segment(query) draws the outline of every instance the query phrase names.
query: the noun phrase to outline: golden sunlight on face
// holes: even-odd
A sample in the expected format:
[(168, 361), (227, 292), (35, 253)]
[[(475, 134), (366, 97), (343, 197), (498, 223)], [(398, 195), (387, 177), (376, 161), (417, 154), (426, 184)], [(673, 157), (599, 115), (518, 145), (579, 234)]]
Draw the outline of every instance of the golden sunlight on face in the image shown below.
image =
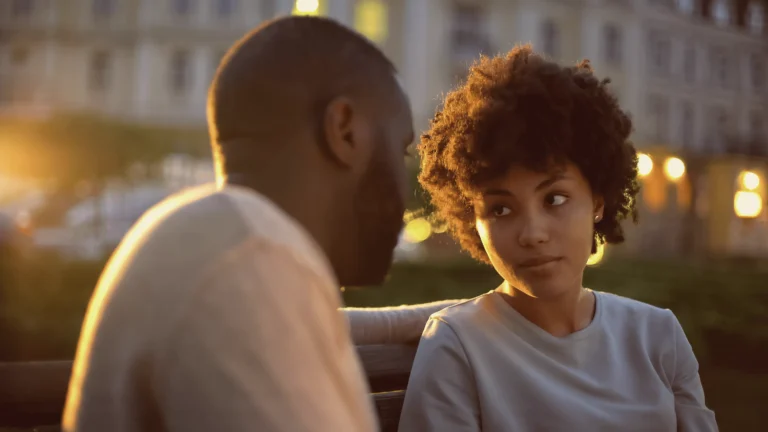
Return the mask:
[(581, 289), (583, 271), (590, 255), (596, 215), (602, 216), (602, 205), (600, 200), (594, 198), (588, 183), (575, 165), (569, 164), (546, 172), (537, 172), (514, 166), (505, 175), (481, 187), (475, 203), (476, 226), (486, 251), (497, 272), (515, 289), (533, 297), (542, 298), (553, 298), (573, 289)]

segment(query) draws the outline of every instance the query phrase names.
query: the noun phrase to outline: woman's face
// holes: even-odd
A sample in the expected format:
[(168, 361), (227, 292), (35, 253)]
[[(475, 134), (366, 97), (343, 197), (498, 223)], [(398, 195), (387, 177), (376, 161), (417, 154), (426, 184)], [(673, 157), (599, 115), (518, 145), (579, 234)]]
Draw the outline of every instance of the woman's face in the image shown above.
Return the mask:
[(483, 185), (476, 199), (475, 209), (477, 229), (485, 249), (495, 269), (511, 286), (528, 295), (537, 298), (554, 298), (570, 290), (577, 290), (581, 287), (583, 271), (590, 256), (596, 219), (601, 219), (603, 210), (602, 199), (593, 196), (589, 184), (575, 165), (569, 163), (545, 172), (536, 172), (520, 167), (513, 167), (503, 176)]

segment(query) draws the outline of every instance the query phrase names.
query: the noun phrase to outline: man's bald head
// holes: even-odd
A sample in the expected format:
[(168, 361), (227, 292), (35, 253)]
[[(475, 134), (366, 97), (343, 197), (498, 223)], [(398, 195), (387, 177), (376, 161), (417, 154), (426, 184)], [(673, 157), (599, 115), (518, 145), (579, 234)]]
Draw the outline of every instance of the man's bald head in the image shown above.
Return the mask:
[(296, 131), (319, 127), (327, 103), (339, 96), (358, 98), (362, 103), (392, 97), (392, 87), (397, 85), (394, 77), (395, 68), (379, 49), (361, 35), (329, 19), (313, 17), (288, 17), (271, 21), (254, 30), (234, 45), (225, 57), (210, 89), (208, 108), (209, 126), (218, 170), (225, 173), (240, 172), (249, 168), (239, 165), (253, 162), (248, 154), (271, 150), (258, 147), (273, 145), (279, 140), (283, 146)]
[(220, 182), (250, 187), (270, 199), (305, 227), (324, 249), (341, 284), (362, 285), (381, 282), (389, 267), (402, 224), (407, 182), (404, 155), (413, 138), (412, 116), (407, 98), (396, 79), (394, 67), (379, 50), (362, 36), (328, 19), (304, 17), (293, 17), (275, 20), (260, 27), (238, 42), (225, 57), (211, 88), (208, 110), (213, 147)]

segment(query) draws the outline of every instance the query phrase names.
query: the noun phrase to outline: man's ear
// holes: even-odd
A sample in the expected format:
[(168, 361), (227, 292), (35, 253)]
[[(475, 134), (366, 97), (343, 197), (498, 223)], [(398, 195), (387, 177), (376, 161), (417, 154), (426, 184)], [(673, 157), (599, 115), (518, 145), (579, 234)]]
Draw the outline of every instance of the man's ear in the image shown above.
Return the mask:
[(364, 119), (359, 106), (354, 103), (350, 98), (341, 96), (333, 99), (325, 107), (322, 124), (322, 131), (331, 157), (342, 166), (350, 168), (363, 164), (369, 149), (364, 148), (366, 131)]

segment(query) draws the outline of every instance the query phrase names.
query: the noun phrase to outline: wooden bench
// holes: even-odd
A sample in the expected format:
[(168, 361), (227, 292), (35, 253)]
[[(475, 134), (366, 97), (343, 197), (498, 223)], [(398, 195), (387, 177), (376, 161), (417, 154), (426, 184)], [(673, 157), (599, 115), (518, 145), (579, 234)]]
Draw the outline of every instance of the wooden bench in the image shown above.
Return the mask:
[(358, 346), (358, 352), (367, 375), (378, 414), (382, 432), (395, 432), (397, 429), (406, 389), (416, 351), (416, 345), (376, 345), (374, 346)]
[[(72, 361), (46, 361), (44, 362), (12, 363), (0, 363), (0, 431), (5, 427), (25, 428), (37, 432), (50, 432), (59, 430), (58, 425), (61, 419), (72, 365)], [(368, 378), (383, 432), (396, 431), (411, 367), (417, 346), (399, 345), (357, 346), (360, 357)]]

